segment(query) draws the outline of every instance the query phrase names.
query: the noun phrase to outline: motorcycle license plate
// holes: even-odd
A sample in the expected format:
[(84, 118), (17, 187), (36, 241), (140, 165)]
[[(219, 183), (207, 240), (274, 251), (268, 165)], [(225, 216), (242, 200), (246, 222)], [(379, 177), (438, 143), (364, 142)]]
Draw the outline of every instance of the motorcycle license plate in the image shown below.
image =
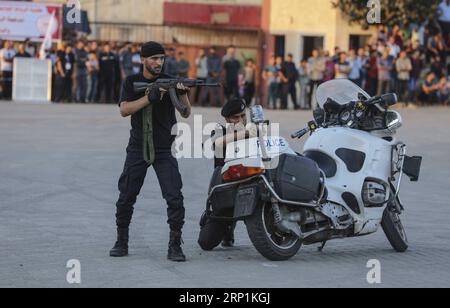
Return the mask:
[(258, 187), (256, 185), (241, 187), (238, 191), (235, 202), (235, 209), (234, 214), (235, 218), (241, 218), (246, 217), (252, 215), (256, 205), (257, 201), (257, 195)]

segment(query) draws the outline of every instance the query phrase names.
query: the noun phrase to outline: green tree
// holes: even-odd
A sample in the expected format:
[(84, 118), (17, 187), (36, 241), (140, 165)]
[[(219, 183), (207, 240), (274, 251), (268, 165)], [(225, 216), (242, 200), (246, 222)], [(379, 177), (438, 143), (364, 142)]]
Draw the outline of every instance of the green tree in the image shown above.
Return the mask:
[[(438, 16), (437, 9), (441, 0), (379, 0), (381, 7), (381, 23), (388, 26), (392, 26), (397, 24), (403, 26), (407, 26), (413, 23), (417, 23), (429, 19), (434, 19)], [(367, 20), (367, 16), (370, 10), (368, 6), (369, 0), (333, 0), (333, 6), (339, 9), (347, 15), (350, 19), (350, 23), (358, 23), (364, 28), (368, 28), (370, 25)]]

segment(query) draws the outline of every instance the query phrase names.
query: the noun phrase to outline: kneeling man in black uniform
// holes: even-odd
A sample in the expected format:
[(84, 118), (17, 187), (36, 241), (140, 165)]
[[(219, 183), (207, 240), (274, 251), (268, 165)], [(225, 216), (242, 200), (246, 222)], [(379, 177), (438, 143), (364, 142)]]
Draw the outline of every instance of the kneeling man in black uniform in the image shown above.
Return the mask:
[[(246, 103), (241, 99), (231, 99), (223, 108), (221, 114), (224, 117), (227, 124), (233, 126), (233, 132), (226, 134), (230, 131), (224, 126), (220, 124), (211, 134), (214, 142), (215, 158), (215, 168), (210, 190), (213, 186), (221, 184), (213, 181), (217, 180), (222, 168), (225, 164), (226, 145), (242, 139), (257, 137), (257, 130), (255, 125), (247, 127)], [(234, 244), (234, 231), (236, 224), (235, 222), (229, 222), (217, 221), (207, 218), (201, 220), (201, 228), (198, 243), (203, 250), (209, 251), (214, 249), (222, 242), (222, 247), (232, 247)], [(220, 213), (212, 213), (216, 216), (232, 217), (234, 209), (226, 210)]]

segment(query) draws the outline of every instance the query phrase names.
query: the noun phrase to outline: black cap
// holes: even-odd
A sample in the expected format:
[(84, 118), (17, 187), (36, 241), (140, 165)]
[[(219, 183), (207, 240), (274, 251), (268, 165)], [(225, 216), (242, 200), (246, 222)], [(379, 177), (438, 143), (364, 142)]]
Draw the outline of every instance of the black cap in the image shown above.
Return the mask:
[(223, 117), (227, 118), (243, 112), (245, 111), (246, 107), (246, 102), (241, 99), (232, 99), (229, 101), (223, 106), (221, 114)]
[(165, 50), (163, 46), (157, 42), (151, 41), (142, 45), (141, 52), (141, 56), (145, 58), (161, 54), (165, 54)]

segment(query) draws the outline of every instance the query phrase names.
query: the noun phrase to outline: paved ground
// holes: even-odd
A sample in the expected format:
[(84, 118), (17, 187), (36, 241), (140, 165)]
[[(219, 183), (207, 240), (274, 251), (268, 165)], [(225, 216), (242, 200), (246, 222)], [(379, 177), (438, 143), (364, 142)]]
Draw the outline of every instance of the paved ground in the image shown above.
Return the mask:
[[(407, 210), (404, 220), (409, 236), (411, 248), (406, 254), (398, 254), (393, 251), (382, 232), (368, 237), (330, 242), (323, 253), (318, 252), (315, 246), (304, 247), (296, 257), (285, 263), (271, 263), (262, 258), (251, 245), (242, 223), (237, 229), (237, 248), (203, 253), (196, 244), (199, 217), (204, 207), (206, 186), (212, 171), (212, 162), (205, 160), (184, 160), (180, 162), (184, 183), (187, 217), (184, 239), (189, 262), (185, 264), (176, 264), (165, 261), (168, 236), (165, 208), (153, 170), (149, 172), (142, 194), (138, 201), (131, 232), (131, 256), (124, 259), (110, 259), (107, 254), (115, 239), (114, 214), (118, 180), (123, 164), (129, 126), (128, 120), (120, 118), (115, 106), (72, 105), (26, 105), (0, 102), (0, 287), (71, 287), (66, 281), (66, 262), (73, 258), (81, 261), (82, 287), (368, 287), (372, 287), (366, 281), (368, 259), (380, 259), (382, 266), (382, 287), (450, 287), (450, 163), (448, 159), (450, 148), (450, 109), (433, 108), (402, 111), (406, 123), (400, 134), (408, 144), (410, 152), (425, 155), (423, 172), (420, 184), (404, 182), (402, 194)], [(309, 120), (310, 114), (305, 112), (268, 112), (267, 117), (282, 122), (282, 134), (286, 136)], [(204, 115), (208, 121), (218, 120), (215, 109), (196, 109), (195, 113)]]

